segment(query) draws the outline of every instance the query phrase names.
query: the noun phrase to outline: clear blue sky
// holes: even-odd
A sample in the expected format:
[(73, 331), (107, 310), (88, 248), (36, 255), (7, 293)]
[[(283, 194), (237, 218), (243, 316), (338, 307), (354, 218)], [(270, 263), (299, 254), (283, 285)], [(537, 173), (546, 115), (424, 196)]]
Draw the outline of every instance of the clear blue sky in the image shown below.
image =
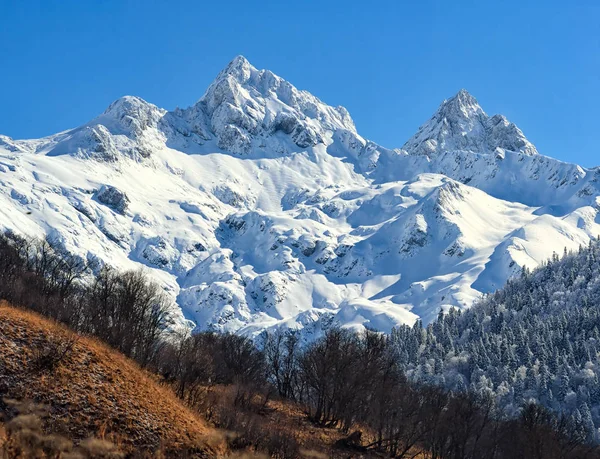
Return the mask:
[(267, 68), (331, 104), (348, 107), (362, 135), (388, 147), (399, 147), (434, 111), (442, 100), (464, 87), (474, 95), (489, 114), (502, 113), (519, 126), (543, 154), (589, 166), (600, 165), (600, 2), (596, 0), (418, 1), (247, 1), (7, 0), (0, 0), (0, 133), (17, 138), (39, 137), (80, 125), (104, 110), (112, 100), (126, 94), (137, 95), (163, 108), (187, 107), (198, 99), (221, 68), (237, 54), (244, 54), (257, 68)]

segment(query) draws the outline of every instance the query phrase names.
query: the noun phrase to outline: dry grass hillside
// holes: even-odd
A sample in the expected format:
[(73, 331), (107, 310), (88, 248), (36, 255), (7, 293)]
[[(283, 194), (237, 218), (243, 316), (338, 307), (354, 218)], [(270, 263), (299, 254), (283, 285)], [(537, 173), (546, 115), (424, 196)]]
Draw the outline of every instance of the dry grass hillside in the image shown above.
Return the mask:
[[(92, 437), (112, 442), (124, 453), (137, 456), (153, 454), (159, 450), (168, 457), (215, 457), (218, 449), (215, 438), (215, 430), (181, 403), (169, 388), (159, 385), (153, 377), (130, 360), (96, 340), (76, 335), (60, 325), (27, 311), (13, 308), (0, 302), (0, 400), (0, 411), (6, 415), (11, 412), (10, 400), (30, 400), (43, 407), (42, 424), (41, 428), (44, 434), (55, 434), (71, 439), (76, 443)], [(4, 428), (0, 434), (5, 435)]]
[[(271, 400), (259, 411), (236, 409), (230, 399), (236, 394), (235, 386), (206, 388), (201, 407), (210, 406), (210, 422), (205, 420), (205, 410), (193, 411), (176, 397), (170, 386), (161, 383), (158, 377), (141, 368), (134, 362), (96, 339), (76, 334), (62, 325), (29, 311), (0, 302), (0, 459), (39, 457), (86, 458), (158, 457), (163, 458), (246, 457), (264, 457), (256, 446), (271, 435), (278, 441), (293, 441), (295, 454), (289, 457), (344, 458), (371, 457), (375, 455), (351, 450), (340, 444), (346, 436), (337, 429), (317, 427), (310, 422), (301, 406), (282, 400)], [(37, 453), (17, 451), (7, 441), (15, 427), (23, 434), (21, 440), (39, 446)], [(223, 426), (224, 417), (216, 416), (217, 411), (224, 415), (227, 421)], [(47, 453), (55, 450), (67, 451), (59, 454)]]

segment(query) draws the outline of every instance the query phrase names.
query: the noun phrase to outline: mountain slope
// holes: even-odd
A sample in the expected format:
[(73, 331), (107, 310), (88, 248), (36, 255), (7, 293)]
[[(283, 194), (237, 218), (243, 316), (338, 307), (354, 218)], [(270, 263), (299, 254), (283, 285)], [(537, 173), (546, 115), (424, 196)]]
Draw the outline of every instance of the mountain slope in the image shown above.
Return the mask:
[[(169, 455), (192, 457), (216, 457), (216, 452), (209, 444), (216, 431), (183, 405), (170, 389), (161, 386), (147, 373), (119, 353), (96, 341), (78, 336), (61, 326), (30, 312), (13, 308), (0, 302), (0, 392), (5, 400), (30, 400), (47, 407), (46, 431), (72, 439), (78, 443), (90, 437), (103, 437), (117, 444), (122, 452), (142, 454), (160, 450)], [(1, 405), (3, 412), (7, 405)]]
[(600, 385), (598, 381), (600, 370), (600, 332), (598, 328), (600, 313), (598, 306), (600, 295), (599, 269), (600, 244), (598, 240), (559, 259), (557, 255), (550, 261), (530, 272), (526, 271), (461, 315), (454, 311), (434, 322), (424, 330), (419, 327), (400, 327), (392, 335), (399, 357), (408, 375), (418, 381), (430, 384), (437, 384), (451, 390), (470, 390), (483, 398), (490, 397), (510, 416), (518, 414), (527, 402), (533, 401), (572, 418), (586, 440), (596, 444), (600, 438)]
[(386, 331), (401, 323), (411, 324), (419, 317), (428, 322), (448, 306), (468, 307), (481, 293), (497, 288), (523, 266), (534, 267), (554, 252), (584, 244), (600, 231), (598, 216), (598, 169), (589, 170), (539, 155), (520, 130), (500, 115), (489, 117), (464, 89), (443, 104), (402, 149), (389, 150), (361, 137), (345, 108), (329, 106), (267, 70), (258, 70), (242, 57), (237, 57), (221, 72), (196, 104), (169, 112), (130, 95), (114, 102), (103, 114), (83, 126), (42, 139), (21, 141), (0, 136), (0, 228), (45, 237), (84, 259), (125, 268), (145, 266), (172, 297), (181, 325), (188, 319), (200, 329), (212, 328), (255, 335), (268, 328), (283, 326), (304, 329), (308, 338), (334, 323), (357, 328), (367, 326)]

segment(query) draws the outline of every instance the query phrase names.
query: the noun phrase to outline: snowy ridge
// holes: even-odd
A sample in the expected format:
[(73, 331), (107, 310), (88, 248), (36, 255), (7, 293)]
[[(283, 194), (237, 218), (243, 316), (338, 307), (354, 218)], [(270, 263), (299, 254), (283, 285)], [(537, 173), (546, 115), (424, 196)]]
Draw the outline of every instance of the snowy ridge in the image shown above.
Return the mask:
[(386, 149), (360, 136), (345, 108), (329, 106), (267, 70), (257, 70), (241, 55), (229, 63), (194, 106), (169, 112), (130, 95), (113, 102), (104, 113), (83, 126), (38, 140), (15, 140), (0, 135), (0, 228), (48, 238), (79, 256), (126, 268), (145, 267), (172, 297), (181, 321), (192, 320), (195, 326), (255, 335), (272, 327), (302, 328), (308, 339), (333, 324), (356, 328), (367, 326), (386, 331), (399, 324), (435, 318), (440, 308), (468, 307), (484, 292), (496, 289), (523, 266), (534, 267), (553, 253), (586, 243), (600, 232), (598, 205), (600, 172), (541, 156), (516, 126), (500, 115), (489, 117), (466, 90), (447, 100), (401, 149)]
[(220, 73), (204, 95), (195, 105), (185, 110), (177, 110), (169, 115), (169, 121), (178, 133), (195, 136), (195, 141), (202, 146), (211, 139), (219, 150), (239, 155), (278, 155), (324, 143), (327, 133), (341, 128), (355, 132), (354, 124), (345, 108), (328, 106), (307, 92), (298, 90), (288, 82), (267, 70), (256, 70), (243, 56), (238, 56)]

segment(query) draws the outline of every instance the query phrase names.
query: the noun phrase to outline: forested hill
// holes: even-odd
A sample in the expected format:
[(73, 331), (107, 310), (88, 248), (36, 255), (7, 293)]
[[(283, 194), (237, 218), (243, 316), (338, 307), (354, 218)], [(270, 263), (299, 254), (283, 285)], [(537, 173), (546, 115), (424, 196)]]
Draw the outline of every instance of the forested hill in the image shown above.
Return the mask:
[(534, 401), (572, 418), (590, 440), (599, 441), (600, 413), (599, 357), (600, 345), (600, 242), (597, 240), (573, 253), (566, 253), (560, 258), (556, 255), (549, 261), (533, 271), (524, 270), (521, 276), (511, 280), (501, 289), (483, 298), (469, 310), (462, 312), (454, 310), (423, 329), (418, 322), (414, 327), (402, 326), (393, 331), (392, 338), (407, 374), (416, 381), (437, 384), (452, 390), (469, 390), (483, 397), (493, 397), (508, 416), (516, 415), (526, 402)]

